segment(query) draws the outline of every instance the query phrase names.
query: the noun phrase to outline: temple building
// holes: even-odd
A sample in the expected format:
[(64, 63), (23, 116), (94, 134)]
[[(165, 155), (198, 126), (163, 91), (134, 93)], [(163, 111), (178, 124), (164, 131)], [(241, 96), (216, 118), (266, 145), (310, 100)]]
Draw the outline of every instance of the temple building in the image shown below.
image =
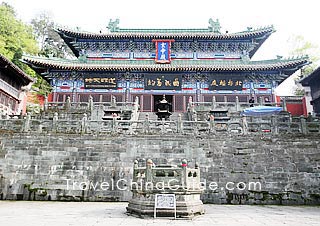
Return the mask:
[(219, 21), (210, 19), (208, 28), (180, 29), (127, 29), (119, 27), (119, 20), (110, 20), (107, 33), (92, 33), (58, 27), (56, 31), (72, 50), (77, 59), (60, 59), (52, 57), (47, 58), (32, 56), (24, 56), (22, 60), (33, 68), (52, 85), (53, 90), (49, 97), (49, 101), (57, 102), (65, 101), (68, 96), (75, 102), (86, 102), (91, 94), (95, 102), (109, 102), (114, 95), (118, 102), (134, 101), (137, 96), (139, 98), (142, 111), (150, 112), (155, 111), (155, 107), (165, 93), (167, 101), (172, 104), (172, 112), (185, 112), (190, 97), (196, 102), (211, 102), (214, 96), (217, 101), (234, 102), (237, 96), (240, 102), (247, 102), (253, 95), (255, 99), (268, 97), (270, 101), (274, 101), (274, 91), (277, 86), (296, 71), (309, 63), (307, 57), (284, 59), (280, 57), (271, 60), (253, 61), (251, 59), (260, 47), (275, 30), (272, 26), (256, 29), (248, 28), (244, 31), (236, 33), (222, 33)]
[(27, 99), (26, 91), (30, 88), (31, 84), (34, 80), (25, 73), (18, 67), (5, 57), (0, 54), (0, 116), (5, 115), (20, 115), (21, 113), (25, 113), (26, 109), (26, 105)]

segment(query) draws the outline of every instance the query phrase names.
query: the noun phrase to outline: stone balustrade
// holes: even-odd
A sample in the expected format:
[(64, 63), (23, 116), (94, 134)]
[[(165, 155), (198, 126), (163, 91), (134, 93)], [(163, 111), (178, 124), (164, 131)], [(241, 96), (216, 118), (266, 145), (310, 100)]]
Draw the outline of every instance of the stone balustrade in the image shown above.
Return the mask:
[(81, 120), (60, 119), (57, 112), (52, 119), (43, 119), (33, 118), (28, 114), (22, 119), (0, 119), (0, 129), (3, 130), (15, 132), (59, 133), (92, 134), (106, 134), (110, 133), (127, 134), (195, 134), (208, 133), (212, 134), (219, 133), (235, 133), (239, 134), (258, 133), (269, 133), (273, 134), (284, 133), (298, 133), (303, 134), (320, 133), (320, 120), (314, 117), (312, 122), (303, 117), (293, 118), (287, 118), (282, 116), (256, 117), (234, 116), (228, 121), (217, 122), (213, 120), (205, 121), (183, 121), (179, 115), (177, 121), (165, 121), (149, 120), (148, 116), (145, 120), (118, 120), (116, 117), (111, 120), (92, 120), (84, 113)]
[[(258, 103), (240, 102), (239, 101), (237, 97), (235, 102), (216, 102), (215, 100), (211, 102), (189, 102), (188, 107), (188, 111), (194, 112), (203, 111), (209, 111), (213, 109), (228, 109), (229, 112), (240, 112), (247, 108), (254, 106), (258, 106), (265, 105), (264, 101), (261, 98)], [(279, 103), (273, 102), (269, 102), (271, 103), (266, 103), (270, 106), (275, 106), (279, 105)]]

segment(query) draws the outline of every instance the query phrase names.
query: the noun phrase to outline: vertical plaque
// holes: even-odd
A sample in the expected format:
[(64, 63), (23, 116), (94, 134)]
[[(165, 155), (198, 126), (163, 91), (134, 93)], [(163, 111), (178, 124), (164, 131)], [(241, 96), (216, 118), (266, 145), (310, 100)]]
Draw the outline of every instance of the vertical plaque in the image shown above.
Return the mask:
[(156, 56), (155, 61), (158, 63), (170, 63), (171, 61), (171, 42), (173, 42), (175, 41), (171, 39), (169, 40), (152, 40), (156, 45)]

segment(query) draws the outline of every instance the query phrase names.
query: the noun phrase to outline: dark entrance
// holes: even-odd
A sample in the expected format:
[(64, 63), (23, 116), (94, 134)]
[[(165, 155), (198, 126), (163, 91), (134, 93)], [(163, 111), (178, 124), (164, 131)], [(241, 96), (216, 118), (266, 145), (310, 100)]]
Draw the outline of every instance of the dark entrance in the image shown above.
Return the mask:
[[(163, 95), (153, 95), (153, 111), (155, 112), (157, 111), (156, 106), (163, 98)], [(173, 107), (173, 95), (165, 95), (165, 98), (170, 105), (169, 107), (169, 111), (172, 112), (173, 112), (172, 105)]]

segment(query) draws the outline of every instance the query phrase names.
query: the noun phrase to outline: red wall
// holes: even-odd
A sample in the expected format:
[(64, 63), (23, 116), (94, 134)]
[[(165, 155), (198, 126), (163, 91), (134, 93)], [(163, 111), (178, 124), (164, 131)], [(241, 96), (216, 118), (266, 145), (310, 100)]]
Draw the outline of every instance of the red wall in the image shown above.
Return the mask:
[(291, 113), (292, 116), (299, 116), (304, 115), (304, 111), (303, 104), (302, 102), (300, 103), (288, 103), (286, 104), (287, 108), (287, 111)]
[[(300, 101), (302, 102), (300, 102), (295, 101), (291, 103), (290, 102), (288, 99), (286, 102), (287, 111), (291, 113), (292, 116), (300, 116), (302, 115), (307, 116), (306, 104), (305, 97)], [(281, 98), (280, 96), (276, 96), (276, 102), (280, 104), (278, 105), (281, 106)]]

